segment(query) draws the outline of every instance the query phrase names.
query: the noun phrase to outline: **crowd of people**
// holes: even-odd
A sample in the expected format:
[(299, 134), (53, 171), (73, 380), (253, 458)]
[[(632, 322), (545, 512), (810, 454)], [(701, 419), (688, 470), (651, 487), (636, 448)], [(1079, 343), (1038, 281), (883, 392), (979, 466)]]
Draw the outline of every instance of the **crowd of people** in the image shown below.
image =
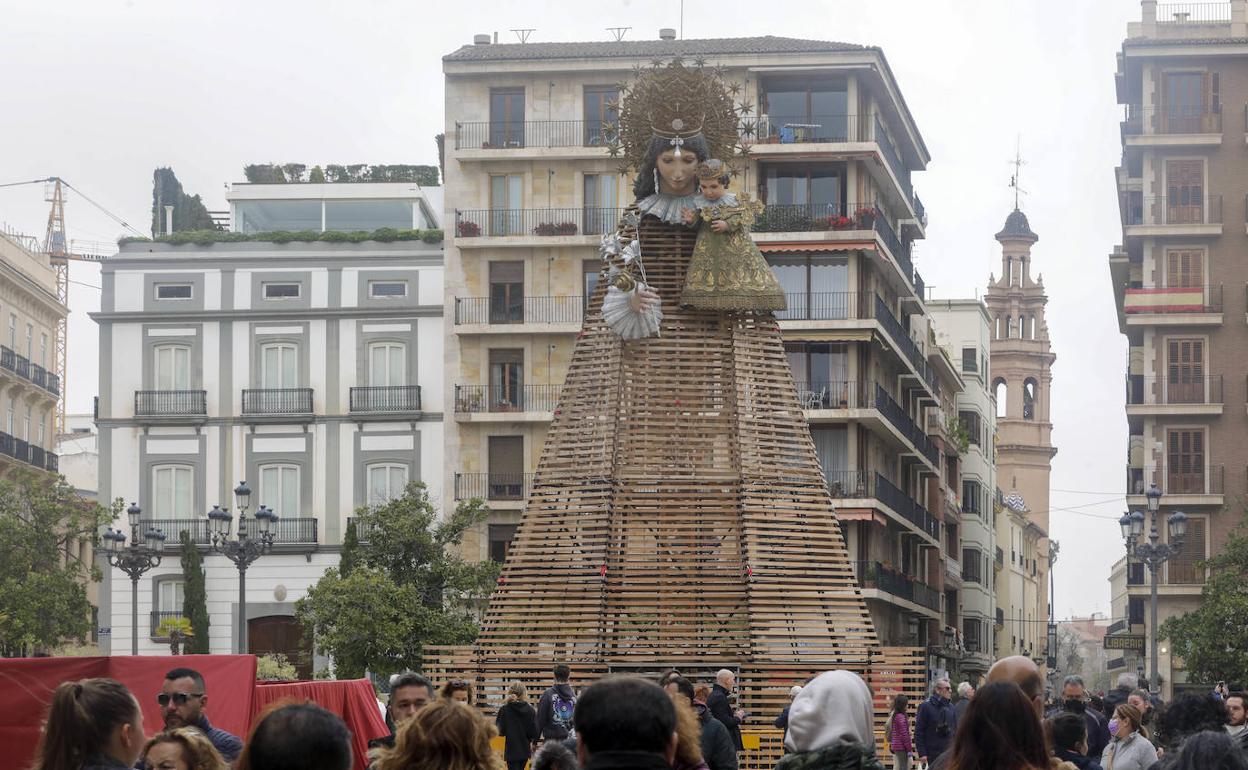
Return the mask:
[[(1126, 673), (1104, 698), (1090, 694), (1079, 676), (1067, 677), (1053, 702), (1048, 702), (1040, 672), (1030, 658), (1012, 657), (996, 661), (980, 688), (964, 681), (954, 702), (951, 681), (940, 677), (912, 715), (908, 697), (896, 694), (886, 723), (876, 726), (873, 695), (861, 676), (847, 670), (829, 670), (790, 692), (791, 701), (773, 723), (784, 730), (784, 753), (775, 770), (883, 770), (886, 759), (902, 770), (1248, 770), (1248, 734), (1244, 694), (1220, 684), (1214, 693), (1182, 696), (1164, 705)], [(748, 714), (734, 703), (735, 675), (720, 670), (713, 685), (699, 685), (672, 669), (656, 681), (630, 676), (607, 677), (576, 692), (567, 666), (559, 665), (535, 708), (523, 683), (512, 684), (492, 721), (477, 707), (471, 682), (453, 679), (440, 686), (412, 671), (393, 677), (385, 715), (390, 734), (370, 742), (368, 758), (374, 770), (582, 770), (738, 770)], [(54, 692), (32, 770), (104, 770), (111, 767), (167, 770), (349, 770), (354, 762), (351, 733), (341, 718), (313, 703), (276, 703), (256, 719), (246, 741), (210, 724), (207, 714), (209, 692), (203, 677), (191, 668), (170, 670), (156, 698), (163, 718), (163, 729), (147, 739), (139, 701), (121, 682), (103, 678), (61, 683)], [(502, 737), (501, 755), (493, 740)]]

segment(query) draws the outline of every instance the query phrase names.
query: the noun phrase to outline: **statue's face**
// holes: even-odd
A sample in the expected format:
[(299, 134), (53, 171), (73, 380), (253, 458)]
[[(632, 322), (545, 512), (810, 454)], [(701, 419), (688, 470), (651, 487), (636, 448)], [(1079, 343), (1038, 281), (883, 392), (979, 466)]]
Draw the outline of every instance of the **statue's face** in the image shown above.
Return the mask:
[(688, 151), (683, 151), (677, 156), (674, 148), (662, 152), (655, 161), (660, 180), (660, 187), (659, 192), (675, 195), (687, 195), (692, 193), (696, 182), (694, 173), (699, 162), (695, 153)]

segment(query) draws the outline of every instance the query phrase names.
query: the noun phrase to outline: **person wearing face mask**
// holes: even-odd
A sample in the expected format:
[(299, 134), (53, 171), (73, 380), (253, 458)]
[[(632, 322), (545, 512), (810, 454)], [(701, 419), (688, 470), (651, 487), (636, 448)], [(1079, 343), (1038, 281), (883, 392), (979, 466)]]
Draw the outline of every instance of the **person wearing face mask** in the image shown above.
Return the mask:
[(1116, 707), (1108, 726), (1111, 738), (1102, 755), (1101, 764), (1104, 770), (1148, 770), (1158, 759), (1157, 750), (1149, 740), (1141, 723), (1142, 716), (1139, 710), (1133, 706), (1125, 703)]
[(1048, 717), (1061, 713), (1071, 713), (1079, 715), (1084, 719), (1088, 746), (1087, 755), (1091, 757), (1100, 757), (1110, 740), (1107, 721), (1104, 716), (1088, 706), (1088, 697), (1083, 680), (1078, 675), (1072, 675), (1065, 678), (1062, 690), (1062, 698), (1057, 707), (1048, 711)]

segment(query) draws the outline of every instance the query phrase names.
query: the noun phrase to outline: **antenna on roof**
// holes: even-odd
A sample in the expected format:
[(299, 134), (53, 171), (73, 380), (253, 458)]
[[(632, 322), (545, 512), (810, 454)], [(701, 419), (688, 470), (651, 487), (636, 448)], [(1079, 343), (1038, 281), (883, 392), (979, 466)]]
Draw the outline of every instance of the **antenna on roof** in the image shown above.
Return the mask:
[(1014, 190), (1014, 210), (1019, 210), (1019, 198), (1020, 194), (1027, 194), (1027, 191), (1021, 188), (1020, 184), (1021, 174), (1021, 166), (1027, 163), (1021, 159), (1021, 136), (1016, 141), (1016, 156), (1011, 162), (1015, 168), (1014, 174), (1011, 178), (1009, 186)]
[(530, 36), (535, 30), (535, 28), (530, 28), (526, 29), (511, 29), (518, 39), (519, 43), (526, 43)]
[(615, 42), (621, 42), (625, 35), (632, 27), (611, 27), (606, 29), (613, 34)]

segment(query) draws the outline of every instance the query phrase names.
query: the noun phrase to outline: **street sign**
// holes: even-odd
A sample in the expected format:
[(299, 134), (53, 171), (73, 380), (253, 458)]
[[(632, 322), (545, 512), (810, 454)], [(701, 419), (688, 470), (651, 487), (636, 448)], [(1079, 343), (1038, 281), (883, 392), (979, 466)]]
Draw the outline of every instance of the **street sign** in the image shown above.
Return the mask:
[(1106, 635), (1103, 640), (1103, 648), (1109, 650), (1122, 650), (1135, 651), (1142, 654), (1145, 650), (1145, 636), (1141, 634), (1120, 634), (1118, 635)]

